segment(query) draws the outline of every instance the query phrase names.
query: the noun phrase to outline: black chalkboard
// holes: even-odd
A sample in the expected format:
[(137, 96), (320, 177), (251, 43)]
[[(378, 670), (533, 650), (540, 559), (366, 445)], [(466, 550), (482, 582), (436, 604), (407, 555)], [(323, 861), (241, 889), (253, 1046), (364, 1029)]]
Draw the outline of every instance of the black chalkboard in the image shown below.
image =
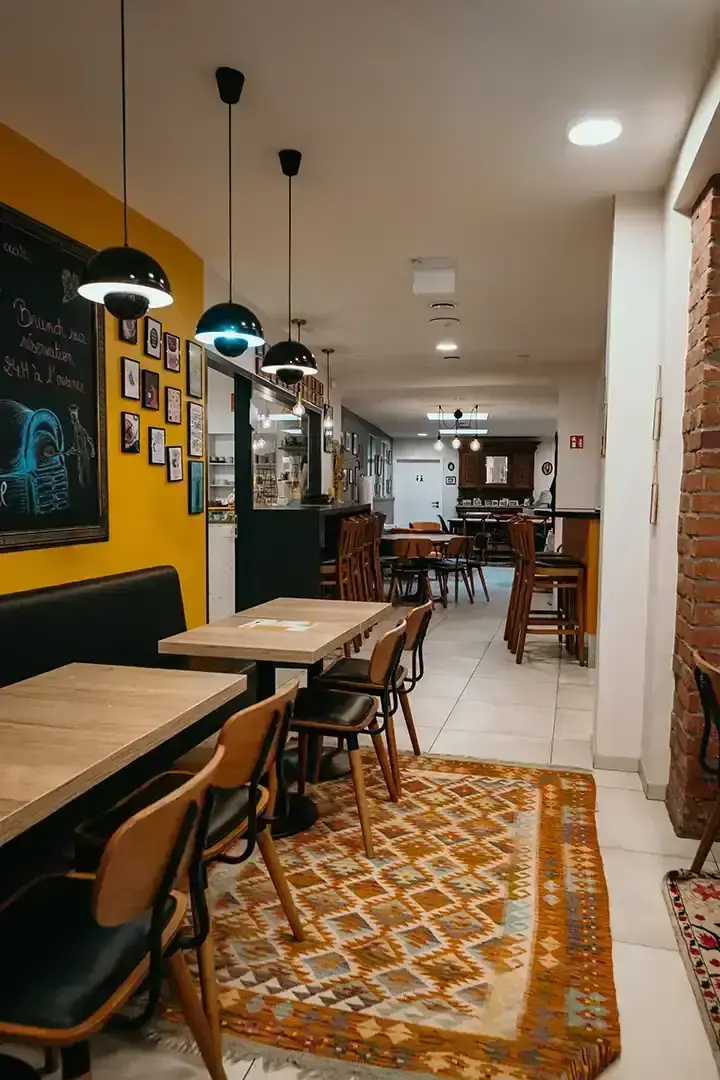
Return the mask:
[(77, 294), (83, 267), (92, 250), (0, 203), (0, 550), (108, 540), (105, 392), (104, 310)]

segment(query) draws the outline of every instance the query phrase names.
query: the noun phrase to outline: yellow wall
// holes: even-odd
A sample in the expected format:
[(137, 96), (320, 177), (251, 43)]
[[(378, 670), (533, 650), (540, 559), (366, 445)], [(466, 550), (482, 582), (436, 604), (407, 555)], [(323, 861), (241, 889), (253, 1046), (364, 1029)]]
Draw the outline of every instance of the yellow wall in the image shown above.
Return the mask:
[[(187, 446), (185, 382), (185, 340), (192, 335), (203, 306), (203, 262), (178, 239), (136, 213), (130, 213), (130, 243), (147, 251), (164, 266), (173, 288), (174, 304), (155, 313), (168, 331), (182, 337), (183, 362), (181, 374), (166, 372), (161, 361), (142, 357), (142, 322), (139, 327), (139, 345), (132, 346), (119, 342), (116, 321), (106, 316), (107, 439), (110, 537), (108, 542), (0, 554), (0, 593), (28, 589), (161, 564), (172, 564), (179, 571), (188, 625), (205, 622), (206, 566), (205, 515), (188, 515), (187, 457), (184, 453), (184, 482), (168, 483), (165, 469), (147, 464), (147, 426), (167, 426), (167, 444)], [(115, 198), (0, 123), (0, 201), (96, 249), (122, 242), (121, 205)], [(143, 365), (161, 373), (161, 412), (148, 411), (120, 396), (120, 356), (124, 354), (139, 359)], [(120, 453), (120, 414), (123, 410), (141, 413), (141, 453), (137, 455)], [(164, 425), (164, 387), (170, 383), (183, 391), (183, 426)], [(47, 632), (63, 632), (59, 626)]]

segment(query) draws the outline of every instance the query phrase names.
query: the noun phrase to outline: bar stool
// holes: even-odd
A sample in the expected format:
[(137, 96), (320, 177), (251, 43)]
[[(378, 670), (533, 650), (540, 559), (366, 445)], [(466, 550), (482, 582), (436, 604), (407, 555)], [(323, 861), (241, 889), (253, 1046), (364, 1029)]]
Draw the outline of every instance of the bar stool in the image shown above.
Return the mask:
[[(526, 634), (557, 634), (560, 643), (573, 639), (576, 645), (577, 657), (581, 666), (585, 665), (584, 635), (585, 631), (585, 567), (582, 562), (566, 557), (536, 559), (533, 521), (515, 519), (512, 523), (512, 542), (516, 545), (518, 558), (518, 580), (513, 610), (508, 612), (508, 645), (515, 654), (517, 664), (522, 663)], [(558, 593), (558, 608), (548, 611), (532, 610), (533, 592), (538, 588), (555, 588)]]

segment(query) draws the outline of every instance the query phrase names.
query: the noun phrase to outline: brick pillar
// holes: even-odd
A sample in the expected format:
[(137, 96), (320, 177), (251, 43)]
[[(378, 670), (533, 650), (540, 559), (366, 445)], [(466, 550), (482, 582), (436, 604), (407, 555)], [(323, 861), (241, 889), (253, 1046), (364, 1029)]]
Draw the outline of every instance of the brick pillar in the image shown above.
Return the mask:
[[(674, 666), (675, 690), (670, 739), (671, 761), (667, 806), (677, 834), (697, 837), (717, 796), (717, 782), (703, 773), (698, 762), (703, 720), (694, 680), (692, 650), (698, 650), (720, 662), (720, 175), (712, 177), (692, 214), (692, 243), (685, 406), (683, 429), (684, 457), (678, 535), (679, 569)], [(717, 761), (718, 745), (714, 738), (710, 748)]]

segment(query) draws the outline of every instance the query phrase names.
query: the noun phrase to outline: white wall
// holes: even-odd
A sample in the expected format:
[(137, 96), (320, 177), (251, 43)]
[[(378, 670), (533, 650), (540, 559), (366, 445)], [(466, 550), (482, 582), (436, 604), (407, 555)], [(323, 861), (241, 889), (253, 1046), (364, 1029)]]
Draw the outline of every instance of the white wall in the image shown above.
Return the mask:
[(598, 669), (595, 747), (607, 767), (617, 763), (637, 767), (641, 754), (644, 707), (643, 650), (647, 632), (651, 527), (649, 521), (650, 493), (653, 471), (652, 428), (658, 365), (661, 358), (661, 316), (663, 236), (663, 206), (658, 196), (620, 196), (615, 201), (606, 359), (607, 430), (601, 534), (602, 554), (598, 640)]
[(713, 134), (720, 119), (720, 58), (699, 99), (664, 196), (664, 221), (662, 383), (663, 419), (658, 458), (659, 480), (659, 508), (657, 526), (651, 531), (650, 548), (648, 623), (644, 651), (644, 717), (641, 752), (641, 772), (649, 794), (660, 798), (669, 774), (669, 738), (674, 689), (673, 664), (677, 579), (677, 528), (683, 451), (682, 444), (689, 271), (692, 251), (689, 219), (673, 209), (679, 205), (687, 213), (714, 169), (704, 163), (717, 160), (717, 142)]
[[(442, 484), (441, 507), (440, 512), (445, 519), (456, 516), (456, 506), (458, 495), (457, 479), (455, 485), (445, 485), (445, 477), (450, 476), (458, 477), (458, 471), (459, 453), (451, 447), (450, 442), (446, 440), (442, 451), (436, 451), (433, 446), (434, 440), (430, 438), (394, 439), (393, 452), (395, 461), (401, 459), (424, 460), (440, 457), (442, 464)], [(454, 468), (447, 468), (450, 463)]]
[[(556, 506), (563, 509), (580, 508), (593, 508), (599, 505), (600, 453), (602, 409), (602, 380), (599, 367), (590, 366), (579, 373), (564, 375), (558, 383), (558, 457), (556, 487)], [(584, 435), (584, 449), (570, 449), (570, 435)]]
[(542, 464), (548, 462), (554, 467), (555, 444), (554, 439), (542, 441), (535, 451), (534, 468), (534, 497), (536, 500), (543, 490), (549, 491), (552, 482), (554, 478), (554, 471), (547, 476), (542, 473)]

